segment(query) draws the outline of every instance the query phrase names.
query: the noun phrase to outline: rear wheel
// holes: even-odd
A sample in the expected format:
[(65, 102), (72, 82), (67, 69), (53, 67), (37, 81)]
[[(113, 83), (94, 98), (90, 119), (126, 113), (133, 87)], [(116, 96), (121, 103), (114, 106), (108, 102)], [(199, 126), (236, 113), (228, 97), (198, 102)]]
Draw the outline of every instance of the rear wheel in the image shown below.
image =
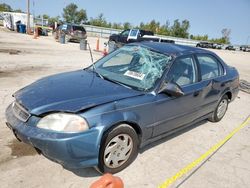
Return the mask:
[(130, 126), (126, 124), (122, 124), (107, 132), (104, 136), (102, 144), (100, 151), (99, 158), (98, 170), (102, 173), (116, 173), (122, 170), (132, 163), (133, 161), (136, 157), (138, 153), (138, 136), (135, 130)]
[(228, 98), (227, 94), (226, 96), (225, 94), (221, 99), (212, 115), (209, 119), (209, 121), (213, 122), (217, 122), (221, 120), (224, 116), (227, 110), (229, 101)]

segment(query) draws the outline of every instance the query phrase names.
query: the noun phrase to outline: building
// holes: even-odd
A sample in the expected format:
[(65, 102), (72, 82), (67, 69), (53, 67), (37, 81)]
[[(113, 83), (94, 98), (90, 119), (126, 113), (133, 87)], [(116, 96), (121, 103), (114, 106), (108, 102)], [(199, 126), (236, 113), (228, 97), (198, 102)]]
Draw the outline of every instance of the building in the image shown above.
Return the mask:
[[(16, 22), (21, 22), (19, 23), (27, 25), (27, 13), (8, 12), (0, 12), (0, 19), (4, 20), (3, 21), (3, 26), (11, 30), (16, 30)], [(33, 28), (34, 26), (34, 20), (33, 15), (30, 15), (30, 27)]]

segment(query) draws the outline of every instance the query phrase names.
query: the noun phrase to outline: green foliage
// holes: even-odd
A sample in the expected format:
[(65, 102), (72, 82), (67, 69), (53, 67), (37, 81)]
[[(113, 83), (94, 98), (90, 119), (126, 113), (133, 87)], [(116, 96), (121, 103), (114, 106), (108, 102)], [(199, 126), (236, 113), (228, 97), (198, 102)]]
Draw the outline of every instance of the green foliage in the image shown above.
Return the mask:
[(49, 25), (52, 24), (56, 23), (55, 22), (59, 23), (60, 21), (60, 16), (55, 16), (57, 17), (49, 17), (48, 20)]
[(76, 4), (72, 3), (68, 5), (63, 9), (63, 17), (66, 22), (70, 23), (74, 23), (79, 24), (83, 22), (87, 21), (87, 15), (86, 10), (80, 9), (78, 12), (78, 6)]
[(188, 30), (190, 26), (190, 24), (188, 20), (184, 20), (180, 23), (178, 19), (176, 19), (175, 21), (174, 19), (174, 24), (171, 26), (170, 31), (170, 35), (173, 36), (183, 38), (188, 38), (189, 35)]
[(122, 29), (127, 29), (132, 28), (132, 25), (128, 22), (122, 23), (124, 24), (120, 23), (115, 23), (107, 22), (106, 19), (102, 13), (100, 14), (95, 18), (90, 18), (89, 22), (87, 23), (90, 25), (109, 28), (119, 29), (124, 30)]
[(7, 12), (12, 12), (13, 11), (10, 5), (3, 3), (1, 3), (0, 6), (0, 11)]
[(0, 6), (0, 13), (1, 11), (6, 12), (13, 12), (22, 13), (24, 12), (20, 9), (13, 10), (10, 5), (3, 3), (1, 3)]
[(89, 24), (92, 25), (102, 27), (108, 27), (108, 23), (107, 23), (106, 19), (102, 13), (100, 14), (95, 18), (90, 18)]
[(190, 39), (196, 40), (207, 41), (208, 41), (208, 35), (195, 35), (197, 36), (193, 35), (190, 35)]
[(207, 41), (214, 43), (225, 44), (230, 44), (230, 36), (231, 30), (226, 28), (224, 28), (223, 30), (222, 28), (221, 34), (222, 32), (222, 37), (220, 38), (215, 38), (209, 39), (208, 35), (202, 35), (204, 36), (200, 35), (194, 36), (195, 35), (190, 35), (190, 39), (196, 40)]
[(113, 23), (112, 26), (112, 28), (117, 29), (123, 29), (123, 27), (121, 23)]
[(20, 9), (17, 9), (12, 12), (22, 13), (24, 12)]
[(230, 42), (227, 38), (223, 37), (214, 39), (213, 38), (209, 40), (210, 42), (222, 44), (229, 44)]
[(175, 19), (173, 26), (172, 24), (171, 28), (169, 22), (163, 25), (160, 25), (160, 23), (154, 20), (150, 21), (151, 22), (144, 24), (142, 21), (138, 27), (145, 30), (149, 30), (152, 31), (157, 34), (171, 36), (184, 38), (188, 38), (189, 35), (188, 30), (190, 26), (189, 22), (188, 20), (184, 20), (180, 23), (178, 19), (176, 21)]
[(44, 14), (43, 15), (39, 15), (36, 17), (41, 19), (43, 16), (43, 20), (44, 19), (48, 20), (48, 24), (51, 25), (55, 23), (55, 22), (59, 23), (60, 21), (60, 16), (52, 17), (48, 16), (50, 15)]
[(125, 22), (123, 25), (123, 29), (125, 30), (126, 29), (131, 29), (132, 27), (130, 23), (129, 22)]

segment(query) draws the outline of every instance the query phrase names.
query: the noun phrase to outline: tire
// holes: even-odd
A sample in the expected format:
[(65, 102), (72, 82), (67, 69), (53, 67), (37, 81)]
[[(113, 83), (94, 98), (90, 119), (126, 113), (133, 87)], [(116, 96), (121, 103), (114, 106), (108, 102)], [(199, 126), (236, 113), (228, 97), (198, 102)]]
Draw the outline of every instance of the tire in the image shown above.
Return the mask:
[(139, 142), (138, 140), (138, 136), (135, 130), (130, 126), (126, 124), (122, 124), (120, 125), (115, 127), (107, 132), (104, 136), (101, 143), (102, 143), (99, 154), (99, 163), (97, 169), (99, 172), (104, 173), (109, 173), (113, 174), (119, 172), (128, 166), (133, 162), (136, 157), (138, 153), (138, 146)]
[(208, 120), (212, 122), (219, 122), (224, 116), (227, 110), (229, 101), (228, 98), (228, 96), (226, 95), (224, 95), (219, 102), (211, 117)]

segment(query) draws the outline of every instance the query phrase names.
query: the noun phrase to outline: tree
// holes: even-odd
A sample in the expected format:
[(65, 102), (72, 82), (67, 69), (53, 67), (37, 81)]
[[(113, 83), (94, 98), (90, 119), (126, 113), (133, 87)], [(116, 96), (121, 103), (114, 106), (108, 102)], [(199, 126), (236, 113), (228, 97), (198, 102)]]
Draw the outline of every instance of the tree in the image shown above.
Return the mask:
[(55, 16), (57, 17), (49, 17), (48, 20), (49, 25), (56, 23), (55, 22), (59, 23), (60, 21), (60, 16)]
[(164, 25), (160, 26), (160, 27), (157, 33), (161, 35), (164, 35), (169, 36), (170, 34), (170, 30), (168, 26), (169, 25)]
[(68, 5), (63, 9), (63, 17), (65, 21), (71, 23), (75, 23), (79, 24), (83, 22), (86, 22), (87, 20), (87, 15), (86, 10), (80, 9), (78, 12), (78, 6), (76, 4), (72, 3)]
[(188, 30), (190, 26), (190, 24), (188, 20), (183, 20), (181, 24), (177, 18), (174, 22), (173, 26), (171, 28), (171, 36), (184, 38), (188, 38), (189, 35)]
[(11, 6), (7, 4), (3, 3), (1, 4), (0, 5), (0, 11), (7, 12), (11, 12), (12, 10)]
[(222, 37), (225, 41), (225, 43), (230, 43), (230, 39), (231, 29), (225, 28), (223, 30), (222, 28), (221, 34), (222, 32)]
[(123, 27), (121, 23), (113, 23), (112, 26), (112, 28), (117, 29), (123, 29)]
[(207, 41), (208, 41), (208, 35), (190, 35), (190, 39), (196, 40)]
[(90, 22), (90, 25), (98, 26), (103, 27), (108, 27), (109, 25), (106, 20), (103, 13), (99, 14), (96, 18), (91, 18), (89, 24)]
[(42, 18), (49, 21), (48, 22), (47, 24), (50, 25), (54, 25), (55, 22), (59, 23), (60, 21), (60, 16), (52, 17), (48, 16), (50, 15), (44, 14), (42, 15), (38, 15), (37, 18), (41, 19)]
[(133, 26), (128, 22), (125, 22), (123, 25), (123, 29), (126, 30), (124, 29), (129, 29)]
[(86, 10), (80, 9), (76, 14), (76, 23), (83, 23), (87, 21), (87, 15)]
[(24, 12), (20, 9), (17, 9), (12, 12), (22, 13)]

